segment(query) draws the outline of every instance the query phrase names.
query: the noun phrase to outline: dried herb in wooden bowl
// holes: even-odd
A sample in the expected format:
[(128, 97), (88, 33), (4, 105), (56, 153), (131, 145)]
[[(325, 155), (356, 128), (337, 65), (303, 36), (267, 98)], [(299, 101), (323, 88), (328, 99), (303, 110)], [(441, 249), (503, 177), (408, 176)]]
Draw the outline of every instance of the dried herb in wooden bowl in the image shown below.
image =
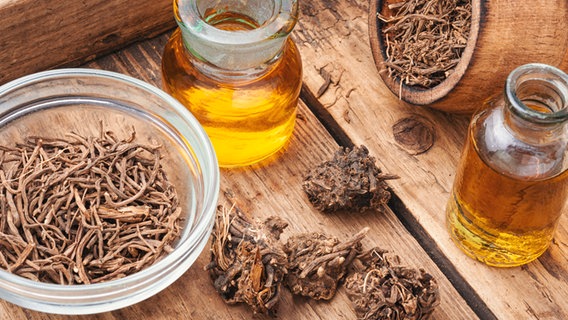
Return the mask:
[(135, 131), (127, 140), (120, 140), (113, 132), (101, 130), (99, 137), (86, 137), (71, 133), (66, 138), (29, 137), (22, 143), (15, 146), (0, 146), (0, 266), (7, 271), (32, 280), (66, 285), (98, 283), (124, 277), (143, 269), (157, 261), (173, 250), (172, 244), (180, 236), (180, 220), (181, 210), (175, 188), (168, 180), (160, 162), (160, 147), (135, 143)]
[(384, 38), (386, 59), (384, 65), (390, 77), (397, 80), (402, 84), (424, 88), (431, 88), (441, 83), (452, 73), (459, 61), (468, 41), (471, 25), (472, 8), (471, 0), (405, 0), (401, 1), (388, 1), (384, 11), (376, 14), (383, 23), (382, 31)]
[(323, 162), (308, 173), (304, 179), (303, 188), (313, 206), (322, 212), (330, 212), (342, 210), (354, 210), (362, 212), (368, 210), (382, 211), (383, 207), (389, 200), (391, 196), (386, 180), (399, 178), (398, 176), (384, 173), (376, 166), (374, 157), (369, 156), (369, 150), (364, 146), (352, 148), (352, 150), (342, 148), (335, 153), (332, 160)]
[(398, 256), (390, 255), (384, 250), (374, 248), (359, 255), (353, 262), (354, 272), (346, 278), (345, 285), (348, 295), (354, 306), (358, 319), (364, 320), (379, 319), (397, 320), (402, 319), (416, 320), (421, 319), (428, 319), (440, 302), (439, 290), (437, 283), (433, 277), (422, 269), (418, 270), (410, 267), (401, 266)]

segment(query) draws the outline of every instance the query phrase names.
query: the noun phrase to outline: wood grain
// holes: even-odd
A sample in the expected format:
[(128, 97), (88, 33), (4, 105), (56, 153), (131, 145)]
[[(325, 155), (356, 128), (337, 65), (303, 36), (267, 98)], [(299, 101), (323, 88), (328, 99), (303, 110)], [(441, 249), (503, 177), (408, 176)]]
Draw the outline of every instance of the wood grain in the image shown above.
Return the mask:
[(0, 0), (0, 84), (23, 75), (63, 65), (75, 65), (116, 49), (135, 40), (151, 37), (175, 26), (172, 9), (172, 2), (167, 0), (135, 0), (131, 1), (109, 0), (87, 0), (83, 1), (61, 0), (54, 1), (50, 0)]
[[(383, 83), (376, 69), (368, 41), (368, 3), (364, 1), (347, 0), (343, 1), (314, 1), (303, 4), (301, 21), (295, 33), (305, 65), (304, 81), (309, 91), (316, 93), (325, 81), (323, 73), (331, 74), (331, 83), (319, 99), (322, 105), (355, 144), (365, 144), (378, 159), (384, 171), (400, 175), (401, 179), (390, 183), (413, 218), (408, 221), (414, 221), (432, 238), (435, 248), (440, 250), (446, 257), (446, 263), (451, 263), (499, 319), (560, 319), (568, 317), (568, 305), (564, 302), (568, 291), (567, 273), (568, 234), (566, 229), (568, 224), (566, 214), (562, 218), (551, 248), (538, 260), (524, 267), (508, 269), (499, 269), (488, 267), (465, 256), (451, 241), (445, 226), (445, 209), (467, 127), (468, 117), (444, 113), (427, 108), (410, 105), (397, 99)], [(395, 141), (392, 127), (399, 119), (413, 117), (432, 124), (435, 128), (436, 140), (433, 146), (425, 153), (413, 155)]]
[[(476, 316), (445, 276), (389, 209), (383, 215), (372, 211), (365, 214), (322, 214), (313, 208), (300, 188), (303, 178), (308, 169), (331, 157), (338, 146), (326, 130), (305, 105), (301, 102), (296, 129), (292, 140), (283, 152), (261, 164), (243, 169), (222, 170), (221, 193), (220, 204), (230, 204), (234, 202), (244, 211), (256, 218), (278, 215), (289, 221), (290, 225), (283, 235), (283, 241), (293, 233), (311, 231), (326, 232), (344, 240), (367, 225), (371, 230), (362, 244), (367, 248), (379, 246), (400, 255), (405, 265), (423, 268), (438, 280), (443, 301), (433, 315), (433, 319), (476, 319)], [(251, 319), (252, 315), (249, 309), (242, 305), (230, 306), (224, 303), (213, 287), (204, 266), (208, 263), (209, 253), (205, 251), (190, 270), (166, 290), (145, 301), (117, 311), (81, 317), (50, 315), (21, 308), (6, 302), (0, 302), (0, 318), (12, 320), (28, 319), (32, 320), (47, 319), (96, 319), (105, 320), (130, 319)], [(153, 84), (160, 86), (159, 55), (167, 39), (167, 35), (135, 45), (86, 65), (92, 68), (98, 68), (125, 73)], [(320, 302), (292, 296), (289, 292), (285, 291), (278, 315), (282, 319), (355, 319), (355, 314), (343, 289), (329, 302)], [(255, 319), (269, 319), (261, 316)]]

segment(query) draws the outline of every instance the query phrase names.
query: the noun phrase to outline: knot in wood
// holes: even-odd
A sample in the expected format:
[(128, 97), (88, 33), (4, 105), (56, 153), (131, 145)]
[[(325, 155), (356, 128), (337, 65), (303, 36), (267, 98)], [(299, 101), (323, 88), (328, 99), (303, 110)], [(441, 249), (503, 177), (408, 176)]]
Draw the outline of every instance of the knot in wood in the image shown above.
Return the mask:
[(435, 141), (435, 129), (433, 125), (427, 121), (414, 116), (399, 119), (393, 126), (393, 135), (396, 142), (411, 155), (415, 155), (423, 153), (429, 150), (433, 145)]

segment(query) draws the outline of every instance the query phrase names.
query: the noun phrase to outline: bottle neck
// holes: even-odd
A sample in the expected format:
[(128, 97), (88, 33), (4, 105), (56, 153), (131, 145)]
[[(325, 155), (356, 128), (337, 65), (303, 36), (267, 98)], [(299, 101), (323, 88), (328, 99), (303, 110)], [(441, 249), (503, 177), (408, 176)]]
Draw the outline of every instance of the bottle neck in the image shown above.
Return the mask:
[(212, 0), (176, 0), (174, 4), (174, 10), (177, 22), (180, 28), (185, 46), (202, 63), (204, 68), (216, 68), (225, 70), (229, 73), (251, 73), (246, 70), (262, 69), (279, 57), (290, 33), (297, 22), (298, 14), (298, 4), (296, 0), (250, 0), (245, 2), (237, 0), (218, 1)]
[(560, 70), (550, 66), (541, 64), (527, 64), (516, 69), (510, 74), (506, 81), (504, 98), (505, 102), (505, 121), (516, 136), (522, 140), (532, 144), (546, 144), (558, 141), (568, 141), (568, 76)]

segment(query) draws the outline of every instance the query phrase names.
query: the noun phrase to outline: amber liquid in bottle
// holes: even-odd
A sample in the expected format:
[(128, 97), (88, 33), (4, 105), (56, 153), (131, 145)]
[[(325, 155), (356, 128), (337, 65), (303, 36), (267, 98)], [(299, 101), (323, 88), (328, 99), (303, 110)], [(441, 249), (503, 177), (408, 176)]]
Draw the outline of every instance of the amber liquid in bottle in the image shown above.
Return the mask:
[[(178, 28), (173, 34), (165, 48), (162, 63), (164, 89), (189, 109), (202, 125), (210, 138), (217, 154), (220, 166), (231, 167), (248, 165), (269, 157), (283, 147), (291, 136), (294, 128), (298, 99), (301, 86), (301, 59), (297, 48), (290, 38), (286, 41), (280, 58), (268, 63), (265, 69), (254, 75), (241, 75), (205, 74), (191, 61), (196, 59), (184, 45), (181, 33)], [(258, 24), (250, 18), (241, 14), (230, 12), (219, 13), (212, 11), (204, 13), (207, 23), (223, 30), (249, 30), (258, 28)]]
[(506, 267), (519, 266), (535, 259), (547, 249), (552, 239), (558, 220), (563, 212), (567, 209), (565, 204), (568, 193), (568, 171), (546, 179), (520, 179), (507, 176), (495, 171), (481, 159), (470, 136), (457, 173), (452, 195), (447, 208), (447, 219), (451, 236), (459, 247), (472, 257), (482, 261), (489, 265)]

